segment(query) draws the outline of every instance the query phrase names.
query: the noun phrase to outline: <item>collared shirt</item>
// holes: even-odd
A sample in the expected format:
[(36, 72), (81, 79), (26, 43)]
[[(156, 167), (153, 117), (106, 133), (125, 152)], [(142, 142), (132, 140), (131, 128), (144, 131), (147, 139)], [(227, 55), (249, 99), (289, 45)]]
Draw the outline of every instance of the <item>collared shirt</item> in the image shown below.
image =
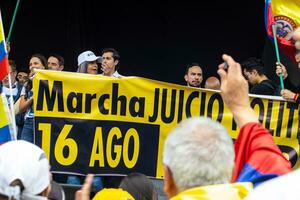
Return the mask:
[[(111, 77), (120, 78), (124, 76), (120, 75), (116, 70), (111, 76)], [(103, 75), (103, 74), (104, 73), (100, 74)]]

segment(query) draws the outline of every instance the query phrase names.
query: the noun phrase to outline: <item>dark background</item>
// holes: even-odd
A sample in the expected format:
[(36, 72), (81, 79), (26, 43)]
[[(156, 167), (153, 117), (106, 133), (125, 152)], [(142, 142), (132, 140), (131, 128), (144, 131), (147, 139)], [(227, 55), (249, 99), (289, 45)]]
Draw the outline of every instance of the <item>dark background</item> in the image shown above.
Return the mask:
[[(251, 56), (262, 57), (264, 50), (266, 35), (264, 27), (264, 1), (255, 1), (249, 0), (238, 3), (234, 1), (220, 1), (215, 0), (190, 2), (186, 1), (182, 2), (164, 1), (159, 3), (151, 1), (139, 2), (125, 2), (121, 4), (115, 1), (85, 0), (21, 0), (19, 8), (11, 38), (11, 49), (10, 58), (15, 60), (19, 68), (27, 68), (30, 56), (34, 53), (41, 53), (47, 56), (52, 52), (60, 54), (66, 59), (66, 71), (75, 71), (77, 67), (77, 56), (83, 51), (92, 49), (98, 56), (103, 48), (112, 47), (118, 50), (121, 55), (120, 74), (125, 75), (131, 75), (138, 76), (175, 83), (185, 84), (183, 78), (187, 64), (197, 62), (201, 65), (204, 72), (204, 78), (216, 74), (217, 66), (221, 61), (221, 54), (226, 53), (232, 55), (236, 60), (241, 61)], [(7, 36), (15, 5), (17, 0), (1, 0), (1, 8), (5, 32)], [(271, 79), (274, 75), (274, 65), (269, 68)]]

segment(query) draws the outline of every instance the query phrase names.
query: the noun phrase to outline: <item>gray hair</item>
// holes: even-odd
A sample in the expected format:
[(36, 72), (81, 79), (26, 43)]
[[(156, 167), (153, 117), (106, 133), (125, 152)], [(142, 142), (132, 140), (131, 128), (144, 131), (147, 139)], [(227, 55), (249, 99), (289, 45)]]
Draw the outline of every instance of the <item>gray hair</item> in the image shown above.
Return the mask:
[(190, 188), (208, 185), (228, 183), (231, 179), (234, 165), (234, 150), (232, 141), (226, 129), (219, 123), (204, 117), (194, 117), (186, 120), (177, 125), (167, 138), (164, 145), (163, 158), (163, 163), (168, 166), (171, 171), (175, 183), (180, 192)]
[(89, 62), (85, 61), (79, 65), (77, 69), (77, 72), (80, 73), (87, 73), (87, 67), (88, 63)]

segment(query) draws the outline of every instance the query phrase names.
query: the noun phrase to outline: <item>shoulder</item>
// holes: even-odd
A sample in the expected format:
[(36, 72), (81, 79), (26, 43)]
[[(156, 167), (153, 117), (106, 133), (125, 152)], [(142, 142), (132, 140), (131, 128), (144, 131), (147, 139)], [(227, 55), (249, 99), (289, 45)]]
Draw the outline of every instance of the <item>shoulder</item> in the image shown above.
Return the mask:
[(269, 95), (275, 95), (273, 94), (279, 95), (275, 93), (277, 93), (277, 89), (278, 87), (273, 81), (269, 80), (263, 80), (263, 81), (256, 85), (251, 88), (250, 93), (254, 94)]
[(119, 71), (115, 71), (113, 75), (112, 76), (116, 78), (121, 78), (125, 76), (122, 76), (122, 75), (117, 72)]

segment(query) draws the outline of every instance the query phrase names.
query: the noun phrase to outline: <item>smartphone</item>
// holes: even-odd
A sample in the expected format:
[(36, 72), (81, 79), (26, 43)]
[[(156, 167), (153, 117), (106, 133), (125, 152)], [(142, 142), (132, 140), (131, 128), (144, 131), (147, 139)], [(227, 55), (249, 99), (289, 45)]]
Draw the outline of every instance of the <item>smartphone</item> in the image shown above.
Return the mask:
[(224, 70), (227, 71), (229, 66), (227, 62), (224, 62)]

